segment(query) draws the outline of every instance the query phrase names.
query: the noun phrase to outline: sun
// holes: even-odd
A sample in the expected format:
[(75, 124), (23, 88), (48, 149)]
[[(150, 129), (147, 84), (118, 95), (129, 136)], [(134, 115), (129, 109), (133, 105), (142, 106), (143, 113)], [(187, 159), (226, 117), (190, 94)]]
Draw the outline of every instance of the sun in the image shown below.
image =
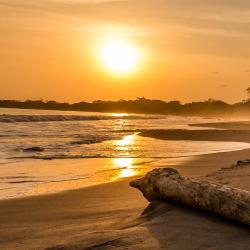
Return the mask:
[(120, 74), (127, 74), (136, 70), (138, 66), (140, 59), (140, 52), (138, 48), (130, 43), (130, 42), (124, 39), (112, 38), (113, 39), (108, 39), (104, 41), (99, 50), (99, 56), (101, 60), (101, 62), (105, 67), (107, 70), (113, 73)]

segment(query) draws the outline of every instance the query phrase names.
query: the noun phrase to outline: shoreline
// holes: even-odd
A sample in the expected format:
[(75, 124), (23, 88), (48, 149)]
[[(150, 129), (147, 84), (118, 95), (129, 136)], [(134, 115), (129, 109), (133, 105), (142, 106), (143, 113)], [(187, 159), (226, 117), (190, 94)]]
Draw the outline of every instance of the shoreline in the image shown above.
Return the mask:
[[(157, 139), (166, 140), (181, 141), (179, 140), (190, 141), (208, 141), (213, 142), (211, 141), (220, 142), (239, 142), (250, 143), (250, 130), (243, 130), (245, 129), (240, 130), (224, 129), (226, 130), (213, 129), (203, 130), (195, 129), (197, 130), (177, 129), (162, 129), (156, 130), (152, 129), (150, 130), (145, 130), (140, 133), (140, 136), (152, 138)], [(201, 125), (201, 127), (205, 127), (205, 125)]]
[[(74, 190), (65, 191), (60, 193), (5, 200), (0, 201), (0, 246), (4, 249), (60, 249), (56, 246), (63, 246), (67, 249), (93, 249), (88, 247), (107, 245), (111, 249), (123, 249), (127, 247), (131, 249), (147, 249), (151, 247), (159, 250), (163, 244), (174, 244), (167, 249), (183, 249), (184, 244), (190, 244), (186, 238), (182, 235), (189, 234), (183, 225), (183, 220), (191, 227), (190, 231), (194, 236), (202, 235), (198, 241), (192, 243), (192, 247), (201, 247), (213, 241), (213, 237), (218, 238), (219, 249), (232, 249), (221, 246), (230, 245), (241, 249), (250, 244), (249, 231), (230, 222), (226, 222), (220, 218), (214, 218), (210, 220), (208, 215), (200, 214), (196, 211), (192, 211), (164, 203), (160, 203), (149, 209), (150, 213), (145, 218), (140, 215), (149, 204), (138, 191), (129, 187), (129, 181), (137, 177), (115, 182)], [(198, 156), (193, 159), (178, 165), (168, 165), (177, 169), (181, 174), (192, 177), (203, 176), (204, 179), (214, 180), (248, 190), (250, 190), (249, 181), (237, 182), (228, 174), (224, 177), (220, 173), (225, 167), (229, 167), (238, 161), (246, 159), (250, 153), (250, 149), (220, 153)], [(178, 241), (167, 237), (162, 243), (159, 235), (167, 230), (179, 237)], [(224, 234), (217, 231), (218, 236), (214, 236), (214, 229), (224, 230)], [(231, 234), (239, 234), (233, 242)], [(246, 167), (246, 172), (250, 171), (250, 167)], [(150, 228), (158, 232), (151, 233)], [(168, 220), (168, 226), (163, 222)], [(188, 247), (184, 249), (194, 249)]]
[[(239, 160), (245, 160), (250, 154), (250, 147), (241, 149), (222, 151), (211, 153), (212, 152), (197, 155), (193, 155), (170, 157), (148, 158), (136, 158), (130, 157), (127, 159), (133, 159), (133, 166), (130, 170), (134, 172), (131, 176), (125, 177), (117, 177), (128, 168), (114, 169), (110, 168), (111, 160), (118, 158), (91, 158), (87, 164), (91, 167), (96, 165), (101, 166), (106, 166), (107, 168), (96, 173), (91, 177), (82, 177), (57, 181), (42, 182), (34, 185), (34, 187), (27, 187), (18, 193), (13, 197), (9, 196), (0, 199), (0, 202), (4, 201), (29, 198), (34, 198), (38, 196), (55, 195), (67, 192), (89, 188), (101, 185), (111, 184), (115, 182), (121, 182), (127, 179), (131, 179), (138, 178), (155, 168), (160, 167), (160, 168), (166, 166), (175, 168), (183, 174), (192, 177), (201, 177), (202, 175), (210, 173), (221, 169), (216, 165), (212, 164), (212, 161), (216, 158), (219, 163), (222, 155), (229, 156), (229, 162), (225, 160), (221, 161), (220, 166), (225, 167), (231, 162)], [(82, 167), (82, 165), (86, 163), (80, 159), (57, 159), (48, 162), (43, 160), (34, 161), (37, 160), (31, 160), (28, 162), (15, 162), (11, 164), (23, 166), (32, 166), (35, 164), (37, 168), (48, 170), (56, 166), (60, 167), (60, 169), (71, 166), (70, 169), (72, 171)], [(128, 158), (120, 158), (124, 160)], [(237, 155), (236, 158), (232, 156)], [(112, 176), (114, 177), (108, 177), (106, 176)]]

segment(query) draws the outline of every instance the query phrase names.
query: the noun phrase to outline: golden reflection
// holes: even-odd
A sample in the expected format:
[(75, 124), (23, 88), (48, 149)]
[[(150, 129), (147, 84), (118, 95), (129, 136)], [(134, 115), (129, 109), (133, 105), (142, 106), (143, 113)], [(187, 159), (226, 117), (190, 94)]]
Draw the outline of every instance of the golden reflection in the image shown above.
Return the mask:
[(134, 176), (139, 172), (137, 171), (136, 171), (133, 169), (127, 168), (129, 169), (124, 169), (119, 173), (118, 178), (122, 178)]
[(134, 159), (130, 158), (116, 158), (115, 160), (114, 158), (114, 162), (113, 160), (115, 166), (117, 167), (115, 168), (118, 168), (131, 167), (133, 164)]
[(110, 116), (117, 117), (126, 117), (129, 115), (126, 113), (115, 113)]
[(123, 139), (115, 142), (117, 146), (124, 147), (129, 146), (133, 144), (135, 139), (135, 134), (132, 135), (124, 136)]
[(128, 122), (128, 120), (126, 119), (117, 119), (116, 121), (115, 119), (115, 123), (112, 125), (112, 129), (116, 131), (120, 131), (126, 129)]
[(117, 150), (119, 150), (126, 151), (122, 153), (126, 155), (129, 157), (123, 158), (116, 158), (112, 160), (113, 168), (119, 171), (119, 173), (112, 179), (116, 179), (134, 176), (138, 174), (138, 170), (136, 170), (135, 163), (135, 159), (134, 158), (130, 158), (130, 148), (135, 142), (136, 133), (132, 135), (130, 135), (124, 136), (121, 140), (117, 141), (114, 141), (114, 145), (115, 145)]
[(119, 171), (118, 175), (117, 175), (113, 178), (116, 179), (128, 177), (134, 176), (139, 173), (138, 172), (135, 168), (135, 166), (133, 166), (134, 160), (133, 158), (115, 158), (117, 159), (113, 159), (114, 168), (117, 169), (119, 169)]

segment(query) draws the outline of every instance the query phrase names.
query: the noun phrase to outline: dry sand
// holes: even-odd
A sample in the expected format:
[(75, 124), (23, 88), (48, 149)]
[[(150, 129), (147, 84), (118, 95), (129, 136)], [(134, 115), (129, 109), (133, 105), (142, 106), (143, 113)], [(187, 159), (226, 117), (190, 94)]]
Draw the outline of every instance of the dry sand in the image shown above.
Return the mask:
[[(130, 179), (122, 181), (58, 194), (3, 201), (0, 202), (0, 249), (135, 249), (224, 249), (241, 250), (250, 249), (250, 232), (249, 228), (210, 214), (176, 206), (158, 201), (149, 204), (137, 190), (130, 188), (128, 184)], [(176, 168), (183, 174), (192, 177), (202, 176), (201, 178), (222, 183), (250, 191), (250, 164), (235, 165), (236, 161), (250, 158), (250, 149), (239, 151), (200, 156)]]

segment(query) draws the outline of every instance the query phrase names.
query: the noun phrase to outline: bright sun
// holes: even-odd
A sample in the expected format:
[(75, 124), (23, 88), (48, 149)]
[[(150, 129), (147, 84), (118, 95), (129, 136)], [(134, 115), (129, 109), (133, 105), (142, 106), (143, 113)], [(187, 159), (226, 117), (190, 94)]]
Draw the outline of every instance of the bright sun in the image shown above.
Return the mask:
[(107, 69), (113, 73), (122, 74), (127, 74), (135, 70), (136, 70), (137, 67), (139, 63), (140, 57), (140, 53), (138, 48), (129, 43), (129, 41), (121, 39), (108, 39), (101, 45), (99, 53), (100, 58), (102, 63)]

